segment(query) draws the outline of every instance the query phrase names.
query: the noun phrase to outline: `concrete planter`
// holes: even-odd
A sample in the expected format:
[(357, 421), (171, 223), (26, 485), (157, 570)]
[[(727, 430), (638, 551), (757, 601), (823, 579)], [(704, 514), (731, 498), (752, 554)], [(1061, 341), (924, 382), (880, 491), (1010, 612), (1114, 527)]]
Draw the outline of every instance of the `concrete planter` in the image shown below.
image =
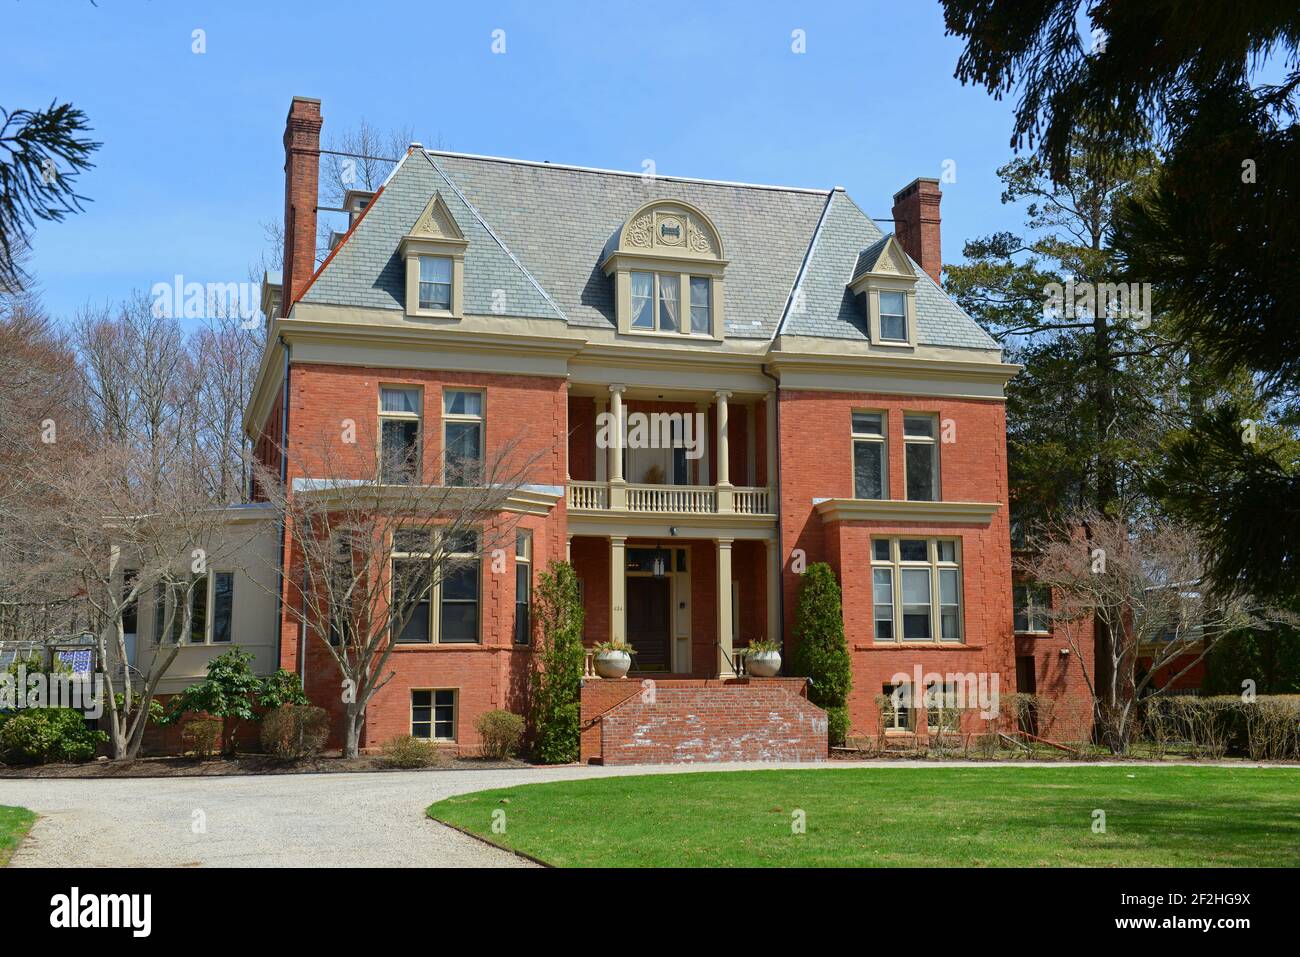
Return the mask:
[(631, 662), (631, 656), (625, 651), (602, 651), (595, 656), (594, 663), (595, 670), (601, 678), (610, 679), (623, 678), (628, 672)]
[(745, 665), (747, 674), (757, 677), (773, 677), (779, 672), (782, 661), (781, 654), (775, 650), (750, 654), (746, 656)]

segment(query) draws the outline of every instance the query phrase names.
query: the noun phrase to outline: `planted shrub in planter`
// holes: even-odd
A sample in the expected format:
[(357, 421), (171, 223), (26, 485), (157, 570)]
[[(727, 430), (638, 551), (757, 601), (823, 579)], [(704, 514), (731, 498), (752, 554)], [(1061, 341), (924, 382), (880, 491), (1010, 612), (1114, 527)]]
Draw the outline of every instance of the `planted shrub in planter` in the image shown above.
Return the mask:
[(383, 746), (381, 762), (389, 767), (411, 769), (430, 767), (441, 763), (443, 757), (438, 745), (406, 734), (392, 739)]
[(773, 677), (779, 672), (782, 661), (779, 645), (771, 640), (750, 641), (745, 659), (745, 669), (748, 674), (758, 677)]
[(260, 741), (263, 751), (273, 756), (290, 760), (298, 760), (318, 755), (328, 737), (329, 729), (329, 715), (323, 708), (308, 704), (287, 704), (266, 713), (263, 717), (260, 733)]
[(222, 736), (224, 723), (220, 718), (197, 718), (186, 722), (182, 727), (181, 737), (183, 750), (194, 754), (199, 760), (205, 760), (217, 754), (221, 749)]
[(481, 749), (483, 757), (502, 760), (516, 756), (526, 727), (524, 717), (505, 710), (493, 710), (484, 713), (476, 723), (476, 728), (481, 738)]
[(104, 732), (87, 729), (82, 713), (73, 709), (45, 708), (30, 710), (0, 718), (0, 759), (13, 763), (44, 763), (52, 761), (82, 762), (93, 758), (99, 745), (107, 742), (108, 738)]
[(595, 646), (594, 664), (597, 674), (602, 678), (615, 679), (624, 677), (630, 668), (631, 656), (636, 653), (634, 649), (629, 643), (608, 641), (599, 643)]

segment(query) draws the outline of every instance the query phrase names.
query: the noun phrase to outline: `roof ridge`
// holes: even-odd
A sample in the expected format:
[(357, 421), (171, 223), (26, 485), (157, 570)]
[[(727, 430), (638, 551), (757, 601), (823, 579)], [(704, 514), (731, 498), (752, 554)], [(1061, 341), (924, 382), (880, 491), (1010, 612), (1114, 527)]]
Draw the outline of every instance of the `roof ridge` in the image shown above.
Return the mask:
[(433, 168), (443, 179), (480, 224), (500, 247), (562, 320), (568, 323), (570, 319), (565, 312), (493, 229), (479, 211), (468, 199), (448, 174), (440, 167), (427, 150), (422, 150), (425, 158)]
[[(422, 148), (425, 155), (435, 155), (536, 167), (547, 169), (559, 169), (577, 172), (642, 178), (646, 176), (645, 172), (612, 169), (498, 156)], [(801, 193), (822, 195), (832, 193), (834, 189), (750, 183), (744, 182), (661, 174), (655, 173), (653, 180), (763, 190), (769, 191)]]
[(791, 307), (796, 298), (803, 281), (809, 264), (814, 254), (827, 216), (836, 193), (843, 190), (831, 190), (827, 196), (823, 209), (793, 283), (780, 319), (777, 324), (772, 336), (772, 341), (780, 337), (790, 313)]

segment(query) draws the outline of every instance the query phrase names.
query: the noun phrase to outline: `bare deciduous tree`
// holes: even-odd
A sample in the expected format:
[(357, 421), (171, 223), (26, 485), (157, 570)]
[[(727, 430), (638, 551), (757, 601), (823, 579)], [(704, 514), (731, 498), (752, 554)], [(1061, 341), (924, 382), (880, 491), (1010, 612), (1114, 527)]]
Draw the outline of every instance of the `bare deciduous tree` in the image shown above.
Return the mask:
[[(508, 446), (489, 459), (452, 463), (450, 472), (475, 478), (475, 485), (405, 484), (393, 478), (419, 476), (416, 462), (380, 462), (375, 437), (358, 436), (356, 444), (340, 447), (335, 435), (322, 434), (318, 440), (294, 445), (300, 451), (289, 457), (290, 473), (306, 471), (317, 477), (297, 479), (285, 487), (278, 473), (259, 466), (254, 476), (258, 487), (285, 518), (285, 534), (292, 560), (285, 563), (288, 586), (284, 608), (300, 628), (302, 654), (314, 635), (337, 665), (345, 715), (344, 754), (356, 757), (368, 704), (394, 675), (387, 665), (397, 642), (427, 637), (431, 598), (436, 589), (466, 587), (488, 557), (490, 571), (505, 572), (504, 550), (514, 548), (518, 515), (504, 511), (511, 497), (522, 491), (531, 463)], [(363, 459), (374, 464), (368, 472), (358, 463)]]
[[(1105, 744), (1116, 754), (1128, 752), (1140, 701), (1164, 693), (1180, 677), (1196, 666), (1222, 637), (1236, 630), (1266, 628), (1293, 619), (1288, 613), (1270, 608), (1243, 591), (1227, 594), (1212, 590), (1207, 579), (1203, 545), (1194, 530), (1157, 517), (1135, 522), (1089, 510), (1073, 514), (1046, 529), (1026, 555), (1015, 562), (1017, 572), (1054, 592), (1053, 620), (1059, 623), (1081, 668), (1092, 643), (1091, 621), (1098, 619), (1114, 637), (1108, 649), (1109, 661), (1098, 662), (1094, 670), (1108, 667), (1115, 679), (1105, 686), (1084, 666), (1083, 674), (1094, 703), (1094, 717)], [(1163, 672), (1168, 676), (1162, 684), (1154, 679)]]

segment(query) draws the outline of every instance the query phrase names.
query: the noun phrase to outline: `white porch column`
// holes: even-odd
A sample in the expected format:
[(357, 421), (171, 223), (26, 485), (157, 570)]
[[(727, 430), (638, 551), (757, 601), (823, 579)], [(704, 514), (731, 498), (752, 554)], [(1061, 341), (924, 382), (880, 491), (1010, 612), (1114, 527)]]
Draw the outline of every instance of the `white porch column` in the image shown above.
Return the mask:
[(734, 658), (732, 636), (733, 619), (732, 612), (732, 555), (733, 539), (720, 539), (716, 541), (717, 553), (717, 598), (718, 622), (718, 677), (726, 678), (735, 676), (733, 665)]
[(611, 396), (611, 413), (613, 417), (613, 433), (610, 437), (609, 448), (608, 473), (610, 477), (609, 505), (611, 509), (626, 509), (626, 483), (623, 472), (623, 448), (625, 437), (625, 418), (622, 396), (626, 386), (619, 384), (609, 385)]
[(626, 615), (625, 606), (626, 584), (626, 571), (625, 548), (626, 536), (611, 536), (609, 540), (610, 544), (610, 641), (615, 642), (626, 642)]
[(566, 545), (565, 562), (571, 563), (572, 559), (571, 555), (572, 541), (572, 535), (566, 535)]
[(766, 639), (783, 646), (782, 636), (783, 628), (780, 613), (780, 590), (782, 586), (782, 566), (780, 542), (774, 538), (766, 540), (767, 587), (766, 604), (767, 630)]
[[(777, 418), (777, 393), (769, 393), (764, 398), (766, 441), (766, 485), (775, 497), (777, 482), (777, 457), (778, 453)], [(777, 503), (773, 499), (771, 506), (773, 512), (777, 511)]]
[(701, 417), (698, 421), (703, 424), (697, 438), (701, 445), (701, 455), (698, 461), (699, 472), (698, 479), (698, 484), (704, 486), (710, 485), (710, 460), (707, 433), (708, 402), (698, 402), (696, 406), (697, 411)]
[(752, 487), (757, 485), (756, 456), (756, 433), (755, 429), (756, 419), (755, 403), (751, 401), (744, 406), (746, 418), (746, 473), (743, 485)]
[[(603, 482), (608, 480), (608, 468), (609, 462), (608, 450), (602, 450), (597, 447), (595, 451), (595, 481)], [(593, 399), (597, 424), (596, 435), (599, 436), (599, 424), (601, 420), (601, 415), (607, 412), (609, 400), (598, 396)]]
[(716, 408), (717, 424), (717, 459), (716, 468), (717, 508), (718, 512), (734, 512), (734, 494), (729, 475), (728, 412), (728, 399), (732, 393), (720, 390), (715, 393), (717, 400)]

